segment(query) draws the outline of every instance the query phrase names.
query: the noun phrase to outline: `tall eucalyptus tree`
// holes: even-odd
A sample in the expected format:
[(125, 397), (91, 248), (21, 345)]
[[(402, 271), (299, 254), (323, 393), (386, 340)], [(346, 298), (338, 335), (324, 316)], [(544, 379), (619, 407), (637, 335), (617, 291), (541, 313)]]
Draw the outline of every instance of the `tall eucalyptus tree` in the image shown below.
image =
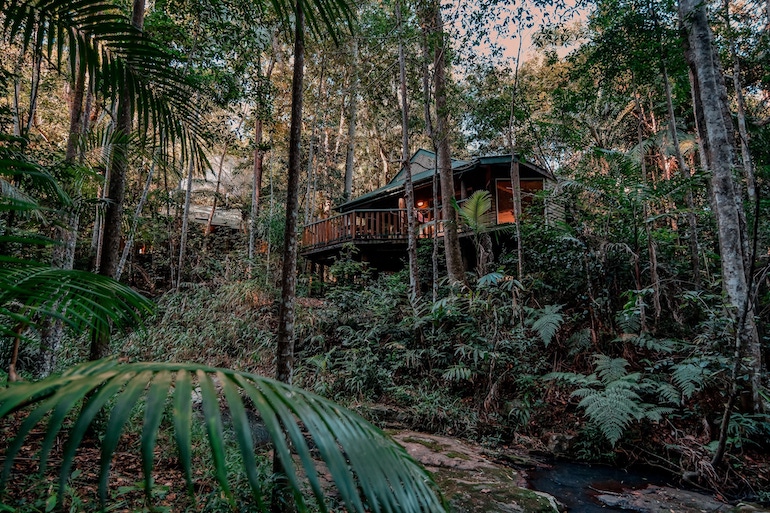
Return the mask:
[[(733, 174), (736, 164), (734, 132), (731, 114), (728, 107), (726, 86), (718, 58), (705, 4), (696, 0), (679, 0), (679, 17), (686, 35), (686, 56), (689, 66), (699, 141), (705, 160), (702, 164), (711, 172), (711, 202), (717, 224), (722, 282), (727, 301), (726, 313), (733, 322), (736, 372), (743, 358), (748, 357), (753, 409), (760, 411), (764, 409), (760, 391), (762, 384), (762, 355), (755, 318), (755, 309), (752, 291), (753, 283), (753, 256), (740, 189)], [(735, 375), (723, 426), (724, 435), (731, 413), (731, 408), (737, 392)], [(724, 450), (724, 437), (714, 462), (720, 461)]]

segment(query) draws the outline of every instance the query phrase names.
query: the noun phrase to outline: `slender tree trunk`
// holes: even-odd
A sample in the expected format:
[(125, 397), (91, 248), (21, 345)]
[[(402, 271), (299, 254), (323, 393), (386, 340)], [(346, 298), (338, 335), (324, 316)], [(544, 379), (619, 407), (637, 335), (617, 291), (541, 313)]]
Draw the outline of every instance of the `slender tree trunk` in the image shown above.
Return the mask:
[(24, 133), (28, 137), (35, 120), (37, 104), (39, 95), (38, 95), (41, 76), (41, 68), (42, 56), (39, 52), (35, 52), (33, 56), (32, 77), (30, 87), (30, 96), (27, 121)]
[(446, 39), (443, 30), (443, 21), (440, 2), (436, 0), (431, 0), (429, 12), (433, 28), (434, 72), (434, 85), (436, 112), (436, 125), (434, 135), (434, 143), (437, 149), (437, 165), (441, 190), (442, 218), (444, 236), (445, 254), (448, 278), (451, 283), (465, 283), (464, 268), (460, 247), (456, 214), (453, 204), (455, 196), (454, 181), (449, 142), (449, 133), (446, 74)]
[(508, 129), (508, 144), (511, 154), (510, 179), (511, 179), (513, 208), (515, 232), (517, 248), (517, 277), (520, 282), (523, 278), (523, 248), (520, 223), (522, 214), (521, 199), (521, 191), (520, 166), (516, 156), (516, 137), (515, 126), (516, 118), (515, 113), (518, 96), (519, 70), (523, 40), (519, 29), (518, 34), (519, 43), (514, 73), (514, 82), (511, 97), (511, 102)]
[(249, 224), (249, 266), (248, 271), (249, 277), (253, 277), (252, 268), (255, 257), (257, 224), (260, 202), (260, 192), (262, 184), (264, 153), (262, 146), (262, 139), (263, 123), (262, 119), (257, 119), (255, 129), (255, 137), (254, 160), (252, 180), (251, 210)]
[(153, 154), (152, 162), (149, 169), (147, 178), (139, 201), (135, 210), (131, 228), (124, 248), (121, 257), (116, 274), (116, 280), (119, 280), (125, 267), (127, 261), (133, 247), (140, 217), (151, 187), (155, 168), (155, 160), (157, 156)]
[[(73, 269), (79, 222), (79, 213), (76, 205), (63, 211), (63, 222), (54, 226), (54, 239), (61, 242), (53, 247), (51, 264), (53, 268)], [(83, 107), (86, 73), (77, 66), (76, 73), (70, 100), (70, 121), (65, 153), (65, 164), (73, 164), (77, 154), (77, 143), (83, 132)], [(43, 378), (51, 374), (56, 369), (56, 359), (61, 347), (63, 335), (63, 324), (61, 320), (49, 318), (44, 320), (40, 335), (40, 350), (38, 360), (37, 377)]]
[(355, 142), (357, 118), (358, 70), (358, 44), (357, 40), (354, 36), (351, 42), (352, 64), (352, 74), (350, 90), (348, 132), (347, 148), (345, 172), (345, 178), (344, 201), (349, 201), (352, 196), (352, 188), (355, 154)]
[(315, 104), (313, 111), (313, 118), (311, 134), (308, 142), (307, 173), (307, 178), (305, 200), (305, 209), (304, 224), (309, 225), (315, 216), (316, 192), (316, 168), (315, 161), (317, 160), (315, 154), (318, 129), (318, 114), (320, 111), (321, 99), (324, 93), (325, 59), (323, 55), (322, 60), (317, 94)]
[(749, 201), (753, 203), (757, 201), (756, 184), (754, 169), (749, 148), (749, 136), (746, 123), (746, 108), (741, 81), (741, 69), (740, 62), (731, 26), (729, 8), (729, 0), (725, 0), (724, 3), (726, 30), (733, 67), (733, 85), (736, 98), (738, 128), (739, 130), (740, 146), (743, 168), (746, 181), (746, 188)]
[[(695, 213), (695, 204), (692, 192), (688, 184), (685, 196), (685, 202), (688, 211), (686, 216), (688, 224), (689, 246), (690, 252), (691, 268), (693, 276), (693, 285), (696, 290), (700, 288), (700, 269), (698, 243), (698, 236), (697, 217)], [(664, 81), (668, 113), (670, 135), (680, 173), (683, 179), (687, 181), (691, 178), (690, 170), (683, 156), (681, 151), (677, 128), (673, 102), (673, 96), (666, 66), (661, 62), (661, 71)]]
[[(437, 153), (435, 142), (433, 125), (430, 107), (431, 103), (431, 96), (430, 79), (428, 65), (431, 60), (428, 37), (429, 33), (428, 27), (431, 23), (427, 22), (423, 24), (422, 43), (422, 51), (423, 55), (422, 72), (423, 103), (426, 134), (433, 143), (433, 147), (434, 153)], [(438, 183), (438, 174), (437, 163), (434, 161), (434, 171), (432, 179), (432, 220), (433, 224), (432, 237), (432, 253), (431, 257), (432, 273), (432, 299), (435, 303), (438, 299), (438, 278), (439, 274), (438, 263), (439, 246), (438, 231), (438, 223), (439, 217), (438, 206), (439, 202)], [(426, 14), (425, 18), (430, 18)]]
[[(645, 198), (642, 203), (642, 213), (647, 244), (650, 268), (650, 278), (653, 289), (653, 305), (655, 317), (655, 323), (654, 327), (656, 327), (661, 314), (660, 291), (660, 279), (658, 273), (658, 266), (656, 249), (652, 234), (650, 223), (648, 222), (649, 216), (649, 205)], [(638, 115), (637, 132), (637, 139), (639, 154), (639, 159), (642, 176), (642, 182), (646, 185), (648, 181), (647, 165), (646, 160), (646, 151), (644, 147), (644, 132), (643, 130), (644, 114), (641, 103), (636, 93), (634, 96)]]
[[(291, 384), (293, 371), (295, 336), (294, 330), (297, 262), (297, 235), (299, 211), (299, 180), (301, 172), (301, 140), (303, 101), (304, 61), (305, 48), (304, 39), (304, 14), (302, 10), (302, 0), (297, 0), (295, 6), (294, 66), (292, 84), (292, 94), (286, 208), (286, 215), (280, 302), (276, 346), (276, 379), (282, 382)], [(273, 458), (273, 471), (278, 476), (271, 502), (271, 513), (287, 512), (294, 509), (291, 494), (287, 489), (285, 471), (277, 455)]]
[(294, 351), (294, 313), (296, 289), (299, 179), (301, 172), (301, 137), (303, 102), (304, 58), (305, 47), (304, 42), (303, 16), (300, 0), (298, 0), (296, 8), (297, 18), (295, 32), (291, 119), (289, 149), (289, 164), (287, 182), (286, 217), (281, 288), (282, 292), (279, 310), (276, 356), (276, 380), (291, 384), (292, 378)]
[(185, 199), (182, 216), (182, 221), (177, 269), (177, 274), (174, 287), (177, 292), (179, 291), (184, 273), (188, 235), (189, 231), (189, 221), (191, 201), (192, 191), (192, 187), (195, 165), (194, 160), (191, 158), (188, 164), (188, 172), (186, 180)]
[[(115, 278), (120, 258), (120, 245), (122, 234), (122, 222), (126, 183), (126, 174), (128, 166), (128, 139), (131, 134), (133, 111), (129, 89), (124, 87), (119, 97), (116, 127), (118, 143), (115, 145), (107, 190), (105, 210), (103, 225), (103, 237), (101, 257), (99, 261), (99, 274)], [(106, 357), (109, 353), (110, 326), (106, 325), (94, 330), (91, 341), (89, 359), (94, 360)], [(144, 0), (134, 0), (133, 4), (132, 23), (137, 29), (141, 30), (143, 25), (145, 4)]]
[(687, 37), (685, 55), (690, 68), (695, 100), (696, 119), (703, 120), (698, 126), (700, 143), (706, 159), (704, 163), (711, 173), (712, 207), (717, 223), (723, 287), (727, 298), (728, 314), (734, 322), (736, 353), (749, 358), (748, 362), (753, 406), (758, 411), (763, 409), (760, 391), (762, 366), (759, 339), (754, 317), (755, 311), (751, 299), (751, 279), (752, 257), (750, 253), (744, 212), (738, 186), (734, 181), (732, 172), (735, 166), (735, 162), (732, 120), (727, 105), (727, 94), (724, 79), (714, 47), (705, 5), (698, 0), (679, 0), (679, 16)]
[(415, 207), (410, 156), (408, 122), (409, 118), (406, 77), (405, 57), (401, 31), (402, 27), (402, 8), (401, 1), (397, 0), (395, 5), (399, 34), (399, 74), (402, 109), (401, 110), (402, 132), (402, 165), (405, 171), (405, 193), (406, 215), (408, 234), (408, 244), (407, 249), (409, 265), (410, 289), (410, 298), (414, 305), (420, 294), (419, 273), (417, 255), (417, 227), (414, 209)]
[[(257, 223), (260, 205), (260, 192), (262, 185), (263, 170), (264, 158), (266, 151), (262, 141), (263, 133), (264, 113), (265, 109), (260, 105), (257, 118), (255, 125), (254, 160), (252, 185), (251, 212), (249, 226), (249, 259), (248, 274), (251, 279), (252, 275), (252, 268), (255, 258), (255, 254)], [(265, 77), (265, 82), (270, 83), (271, 76), (277, 59), (277, 42), (274, 36), (272, 44), (272, 55), (268, 65)], [(260, 98), (259, 102), (267, 102), (267, 98)]]

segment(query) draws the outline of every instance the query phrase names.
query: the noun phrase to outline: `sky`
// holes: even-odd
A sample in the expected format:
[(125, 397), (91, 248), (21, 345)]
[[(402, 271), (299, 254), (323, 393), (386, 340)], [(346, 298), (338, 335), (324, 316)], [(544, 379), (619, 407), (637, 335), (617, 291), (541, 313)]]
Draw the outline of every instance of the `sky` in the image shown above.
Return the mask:
[[(538, 51), (533, 38), (543, 27), (554, 27), (560, 24), (576, 24), (586, 21), (588, 10), (584, 7), (577, 7), (578, 0), (557, 0), (558, 5), (538, 6), (543, 1), (526, 0), (522, 3), (510, 2), (500, 2), (506, 5), (494, 7), (482, 15), (477, 2), (466, 2), (459, 0), (454, 2), (451, 10), (447, 10), (447, 19), (458, 33), (466, 38), (461, 40), (462, 49), (469, 49), (472, 45), (483, 56), (503, 62), (513, 63), (520, 53), (522, 62), (537, 56)], [(568, 46), (555, 48), (560, 57), (566, 55), (572, 49)], [(474, 42), (474, 36), (486, 32), (486, 36)], [(483, 26), (488, 30), (479, 32), (478, 26)]]

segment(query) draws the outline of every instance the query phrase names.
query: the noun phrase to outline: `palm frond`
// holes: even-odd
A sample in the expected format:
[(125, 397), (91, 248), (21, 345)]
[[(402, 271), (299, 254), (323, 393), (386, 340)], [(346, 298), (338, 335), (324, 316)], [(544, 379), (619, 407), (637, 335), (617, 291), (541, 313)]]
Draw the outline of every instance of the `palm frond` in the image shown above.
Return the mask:
[(487, 230), (494, 225), (494, 218), (491, 209), (491, 196), (488, 190), (480, 190), (475, 192), (466, 200), (461, 205), (457, 206), (458, 212), (463, 222), (475, 233), (480, 233)]
[(30, 432), (43, 418), (49, 418), (40, 454), (41, 468), (47, 465), (53, 440), (60, 436), (65, 419), (74, 416), (72, 428), (68, 430), (60, 472), (60, 486), (67, 485), (75, 453), (88, 426), (99, 412), (109, 405), (106, 435), (101, 444), (100, 493), (103, 504), (107, 499), (109, 467), (120, 436), (134, 408), (144, 396), (144, 427), (141, 434), (141, 454), (147, 494), (151, 498), (153, 455), (160, 418), (170, 402), (175, 437), (188, 486), (192, 486), (191, 427), (197, 416), (192, 415), (191, 394), (197, 388), (202, 401), (202, 415), (216, 478), (224, 493), (229, 496), (229, 477), (224, 464), (225, 456), (223, 410), (227, 410), (232, 421), (232, 435), (243, 458), (244, 469), (250, 486), (257, 499), (261, 493), (261, 483), (257, 474), (246, 404), (253, 405), (270, 437), (286, 472), (300, 511), (307, 511), (307, 505), (301, 491), (309, 487), (321, 511), (328, 511), (327, 492), (321, 483), (314, 452), (325, 465), (347, 511), (399, 511), (430, 512), (446, 511), (446, 507), (429, 475), (399, 446), (380, 430), (352, 412), (316, 395), (257, 375), (190, 364), (138, 363), (119, 365), (110, 359), (80, 365), (61, 375), (34, 383), (20, 383), (0, 392), (0, 418), (24, 407), (30, 410), (6, 453), (2, 484), (6, 483), (15, 458)]
[[(125, 329), (139, 324), (143, 315), (151, 312), (155, 308), (153, 303), (128, 287), (106, 277), (83, 271), (57, 269), (34, 262), (0, 255), (0, 317), (12, 318), (14, 323), (34, 326), (47, 316), (60, 319), (76, 332), (112, 321), (116, 327)], [(11, 328), (0, 321), (0, 334), (12, 335)], [(29, 239), (25, 237), (24, 242), (29, 244)]]
[(180, 65), (170, 55), (132, 25), (115, 4), (104, 0), (0, 0), (0, 29), (5, 40), (15, 42), (23, 48), (45, 56), (61, 71), (68, 70), (71, 75), (87, 73), (94, 78), (98, 92), (108, 99), (122, 98), (128, 101), (143, 133), (153, 128), (170, 143), (181, 142), (183, 158), (200, 158), (202, 135), (198, 122), (200, 118), (192, 87), (182, 74)]

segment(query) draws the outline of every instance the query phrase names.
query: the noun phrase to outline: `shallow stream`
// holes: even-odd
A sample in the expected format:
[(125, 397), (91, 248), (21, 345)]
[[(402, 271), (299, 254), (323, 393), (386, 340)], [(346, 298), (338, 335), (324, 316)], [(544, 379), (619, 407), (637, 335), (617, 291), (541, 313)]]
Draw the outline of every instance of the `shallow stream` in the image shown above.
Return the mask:
[(605, 513), (609, 511), (625, 511), (625, 510), (603, 506), (595, 497), (603, 492), (618, 493), (623, 491), (642, 488), (649, 484), (663, 485), (668, 484), (665, 476), (643, 471), (627, 471), (606, 466), (561, 462), (555, 462), (552, 468), (527, 472), (529, 485), (532, 489), (548, 493), (568, 507), (570, 513)]

